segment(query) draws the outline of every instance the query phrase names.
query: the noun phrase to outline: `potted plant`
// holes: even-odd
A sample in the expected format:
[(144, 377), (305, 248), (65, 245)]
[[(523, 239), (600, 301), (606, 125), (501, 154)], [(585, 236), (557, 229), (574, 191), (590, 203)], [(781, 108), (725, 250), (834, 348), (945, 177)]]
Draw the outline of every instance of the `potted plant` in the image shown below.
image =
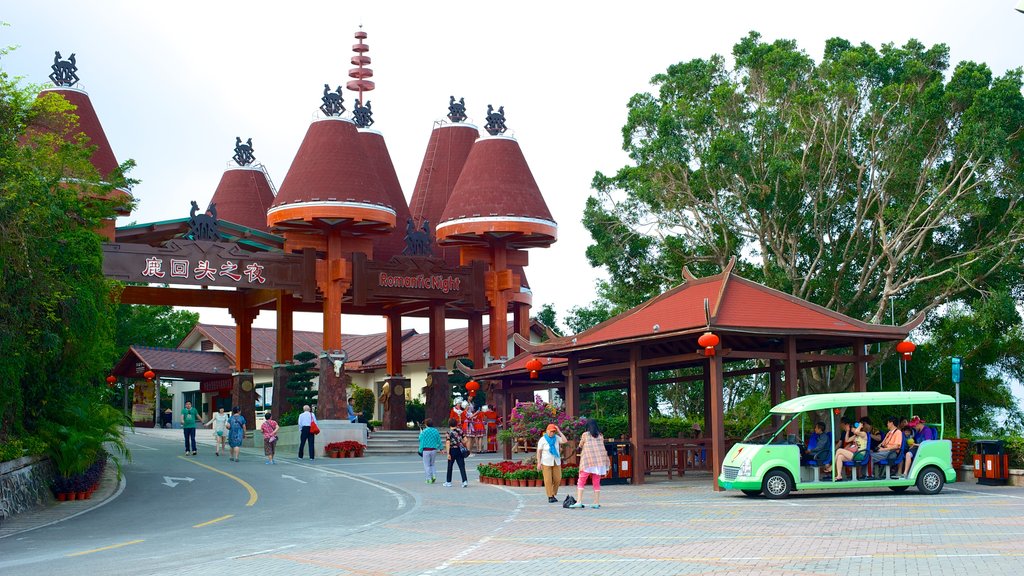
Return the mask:
[(570, 486), (576, 483), (576, 478), (578, 475), (578, 467), (562, 467), (562, 473), (563, 485)]
[(342, 449), (342, 442), (332, 442), (325, 445), (324, 449), (326, 456), (333, 458), (340, 458)]

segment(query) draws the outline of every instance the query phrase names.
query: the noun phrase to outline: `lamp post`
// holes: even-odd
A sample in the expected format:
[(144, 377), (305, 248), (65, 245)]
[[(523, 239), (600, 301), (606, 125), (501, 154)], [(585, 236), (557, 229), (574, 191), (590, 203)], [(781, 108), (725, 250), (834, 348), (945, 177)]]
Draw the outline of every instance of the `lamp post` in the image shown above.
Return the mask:
[[(955, 385), (956, 405), (956, 437), (960, 439), (960, 389), (961, 371), (962, 359), (955, 356), (951, 358), (951, 374), (952, 380)], [(1024, 0), (1022, 0), (1022, 4), (1024, 4)]]

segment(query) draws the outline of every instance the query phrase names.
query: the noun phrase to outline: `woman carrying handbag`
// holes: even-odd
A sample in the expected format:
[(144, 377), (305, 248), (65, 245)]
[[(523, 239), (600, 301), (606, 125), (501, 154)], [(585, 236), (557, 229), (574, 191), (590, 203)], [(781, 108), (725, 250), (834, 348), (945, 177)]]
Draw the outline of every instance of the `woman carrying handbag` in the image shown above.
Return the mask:
[(452, 482), (453, 464), (457, 464), (461, 475), (463, 488), (468, 487), (468, 480), (465, 468), (465, 458), (470, 453), (464, 442), (464, 434), (457, 419), (451, 418), (449, 421), (450, 428), (446, 438), (446, 451), (448, 455), (446, 482), (442, 485), (446, 487), (452, 487)]

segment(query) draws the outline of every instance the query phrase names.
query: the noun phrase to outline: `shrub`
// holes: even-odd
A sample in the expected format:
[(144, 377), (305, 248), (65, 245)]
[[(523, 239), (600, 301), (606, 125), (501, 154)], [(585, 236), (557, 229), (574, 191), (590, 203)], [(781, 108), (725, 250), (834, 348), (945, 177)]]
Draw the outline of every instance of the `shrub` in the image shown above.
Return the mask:
[(578, 439), (581, 433), (585, 428), (586, 418), (570, 418), (562, 408), (558, 408), (542, 400), (539, 396), (535, 396), (534, 402), (517, 402), (513, 409), (509, 419), (513, 437), (517, 439), (522, 438), (530, 442), (534, 442), (541, 436), (548, 425), (553, 423), (557, 424), (568, 440), (573, 441)]
[(422, 401), (417, 398), (406, 402), (406, 422), (413, 422), (416, 426), (420, 426), (425, 418), (425, 406)]
[(1024, 437), (1013, 435), (1005, 438), (1005, 448), (1008, 455), (1009, 465), (1012, 468), (1024, 468)]

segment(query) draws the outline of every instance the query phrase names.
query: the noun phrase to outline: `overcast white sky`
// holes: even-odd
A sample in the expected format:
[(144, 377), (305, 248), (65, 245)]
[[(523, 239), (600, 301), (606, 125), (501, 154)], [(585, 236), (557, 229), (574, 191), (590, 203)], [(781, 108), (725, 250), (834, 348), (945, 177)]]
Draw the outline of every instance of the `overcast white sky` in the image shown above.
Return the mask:
[[(20, 46), (0, 63), (5, 71), (36, 83), (47, 83), (54, 50), (77, 54), (81, 87), (89, 92), (118, 160), (135, 159), (139, 208), (128, 221), (148, 222), (187, 216), (190, 201), (208, 202), (233, 152), (235, 137), (253, 138), (256, 156), (279, 186), (319, 104), (323, 84), (345, 85), (355, 30), (364, 24), (377, 87), (371, 94), (377, 129), (383, 132), (407, 198), (411, 195), (433, 122), (446, 114), (449, 94), (465, 98), (470, 118), (480, 126), (488, 103), (506, 108), (507, 124), (518, 140), (559, 228), (559, 241), (549, 249), (531, 251), (528, 273), (536, 307), (552, 302), (560, 313), (591, 301), (598, 272), (589, 267), (583, 254), (590, 237), (579, 221), (595, 170), (613, 172), (627, 161), (620, 144), (627, 103), (632, 94), (649, 90), (649, 78), (674, 63), (731, 51), (732, 45), (753, 28), (767, 39), (792, 38), (817, 61), (827, 38), (835, 36), (876, 45), (916, 38), (928, 45), (945, 42), (951, 49), (951, 61), (986, 61), (997, 75), (1024, 64), (1024, 15), (1013, 11), (1017, 0), (811, 2), (756, 1), (670, 2), (488, 2), (337, 2), (219, 2), (183, 0), (171, 3), (112, 1), (0, 0), (0, 44)], [(384, 331), (383, 319), (345, 316), (342, 327), (347, 334)], [(300, 314), (295, 321), (298, 329), (321, 330), (320, 316)], [(232, 323), (225, 312), (199, 308), (203, 322)], [(274, 314), (262, 313), (255, 325), (274, 327)], [(405, 325), (425, 332), (425, 324), (407, 320)]]

